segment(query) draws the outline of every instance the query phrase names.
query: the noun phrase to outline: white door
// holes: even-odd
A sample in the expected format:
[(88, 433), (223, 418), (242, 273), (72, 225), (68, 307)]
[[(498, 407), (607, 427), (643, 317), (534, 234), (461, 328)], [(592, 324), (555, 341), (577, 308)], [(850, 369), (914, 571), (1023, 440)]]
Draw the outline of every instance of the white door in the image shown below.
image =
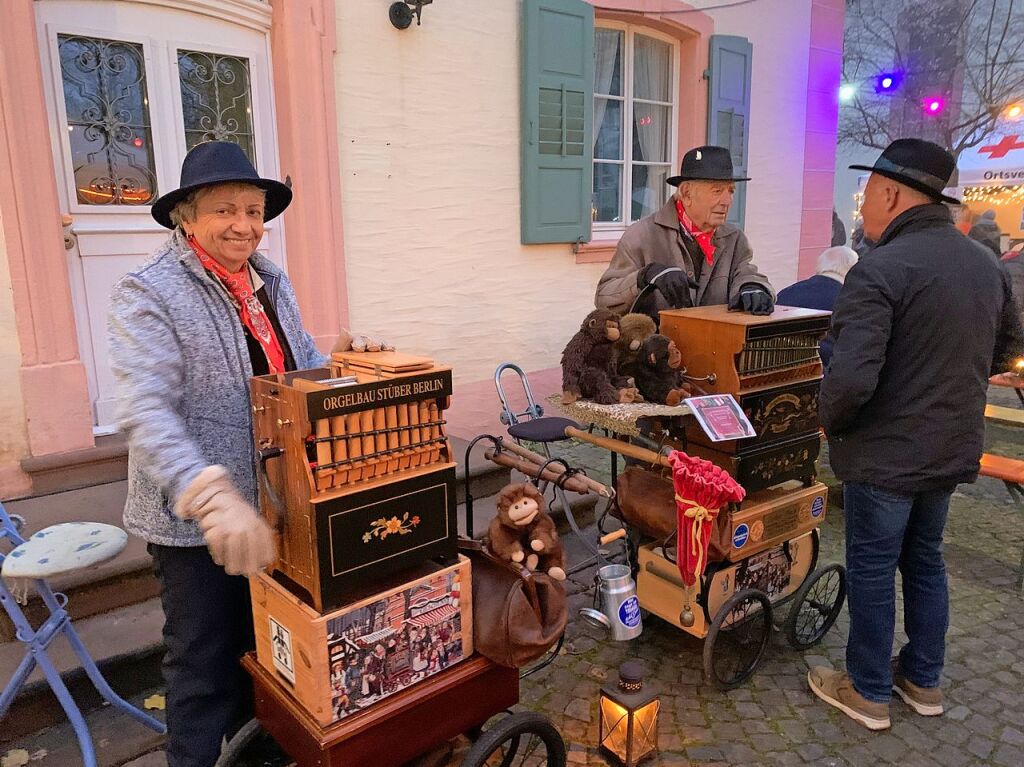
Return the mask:
[[(210, 15), (126, 0), (37, 0), (36, 5), (40, 47), (57, 179), (65, 220), (71, 217), (68, 259), (81, 357), (87, 369), (97, 434), (114, 431), (113, 380), (107, 363), (106, 320), (112, 286), (127, 272), (144, 261), (169, 235), (150, 216), (150, 205), (158, 196), (179, 186), (181, 162), (189, 148), (207, 139), (233, 140), (242, 146), (263, 176), (279, 178), (270, 76), (269, 31), (237, 25)], [(284, 253), (281, 219), (270, 222), (260, 250), (283, 267)]]

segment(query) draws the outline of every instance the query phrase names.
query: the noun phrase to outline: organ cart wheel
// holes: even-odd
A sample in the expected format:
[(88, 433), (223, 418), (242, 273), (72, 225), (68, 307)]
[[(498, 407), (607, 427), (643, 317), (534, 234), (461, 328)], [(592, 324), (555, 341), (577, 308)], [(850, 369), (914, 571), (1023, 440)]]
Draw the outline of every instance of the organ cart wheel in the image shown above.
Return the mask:
[(546, 717), (533, 712), (519, 712), (503, 718), (485, 730), (467, 753), (461, 767), (566, 767), (566, 749), (560, 733)]
[(793, 602), (782, 628), (787, 640), (792, 647), (799, 650), (806, 650), (817, 644), (829, 631), (842, 609), (846, 593), (846, 570), (841, 564), (833, 563), (811, 574), (793, 595)]
[(719, 689), (728, 690), (738, 686), (750, 678), (760, 662), (769, 643), (772, 630), (772, 606), (766, 593), (756, 589), (744, 589), (731, 597), (717, 612), (706, 637), (703, 652), (703, 662), (705, 674)]

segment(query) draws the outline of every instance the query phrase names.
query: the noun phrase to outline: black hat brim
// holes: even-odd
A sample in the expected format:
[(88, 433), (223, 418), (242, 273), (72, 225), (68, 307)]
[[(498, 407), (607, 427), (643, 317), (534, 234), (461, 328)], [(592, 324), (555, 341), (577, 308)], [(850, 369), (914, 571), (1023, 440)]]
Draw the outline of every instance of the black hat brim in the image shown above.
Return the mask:
[(227, 183), (248, 184), (266, 190), (264, 221), (270, 221), (283, 213), (292, 200), (292, 189), (277, 180), (239, 176), (236, 172), (220, 177), (205, 180), (201, 183), (176, 189), (161, 196), (151, 207), (151, 215), (163, 227), (173, 229), (175, 225), (171, 220), (170, 215), (175, 206), (193, 192), (202, 188)]
[(923, 193), (935, 200), (958, 205), (962, 204), (960, 200), (938, 191), (928, 185), (900, 173), (863, 165), (851, 165), (848, 169), (867, 171), (881, 175), (898, 182)]
[(719, 181), (742, 182), (752, 180), (748, 177), (720, 177), (690, 176), (677, 175), (666, 179), (666, 183), (671, 186), (676, 186), (685, 181)]

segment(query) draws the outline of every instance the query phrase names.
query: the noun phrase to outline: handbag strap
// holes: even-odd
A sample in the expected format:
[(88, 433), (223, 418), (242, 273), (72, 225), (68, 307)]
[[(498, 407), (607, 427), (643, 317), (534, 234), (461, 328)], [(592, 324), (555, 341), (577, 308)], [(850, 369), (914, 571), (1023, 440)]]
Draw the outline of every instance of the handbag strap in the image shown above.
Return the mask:
[(458, 537), (458, 550), (466, 552), (470, 557), (475, 556), (485, 559), (496, 566), (504, 569), (517, 577), (522, 583), (527, 600), (537, 617), (538, 621), (543, 620), (543, 615), (537, 591), (537, 587), (534, 573), (521, 565), (501, 559), (494, 554), (484, 545), (480, 541)]

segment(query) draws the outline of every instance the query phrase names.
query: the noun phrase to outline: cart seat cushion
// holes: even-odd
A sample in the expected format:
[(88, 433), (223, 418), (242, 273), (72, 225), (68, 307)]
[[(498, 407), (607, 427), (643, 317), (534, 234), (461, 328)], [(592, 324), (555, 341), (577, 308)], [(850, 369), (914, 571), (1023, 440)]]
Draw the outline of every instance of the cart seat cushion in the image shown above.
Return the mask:
[(1019, 484), (1024, 484), (1024, 460), (1017, 459), (985, 453), (981, 458), (981, 469), (980, 473), (984, 476), (991, 477), (1007, 482)]
[(566, 428), (571, 427), (578, 429), (582, 428), (578, 423), (570, 419), (559, 417), (542, 417), (511, 425), (508, 429), (508, 433), (516, 439), (545, 443), (555, 442), (567, 439), (565, 432)]
[(95, 565), (117, 556), (127, 545), (127, 534), (117, 526), (88, 522), (71, 522), (53, 525), (37, 532), (23, 543), (11, 550), (4, 560), (1, 573), (5, 578), (41, 579), (68, 573)]

